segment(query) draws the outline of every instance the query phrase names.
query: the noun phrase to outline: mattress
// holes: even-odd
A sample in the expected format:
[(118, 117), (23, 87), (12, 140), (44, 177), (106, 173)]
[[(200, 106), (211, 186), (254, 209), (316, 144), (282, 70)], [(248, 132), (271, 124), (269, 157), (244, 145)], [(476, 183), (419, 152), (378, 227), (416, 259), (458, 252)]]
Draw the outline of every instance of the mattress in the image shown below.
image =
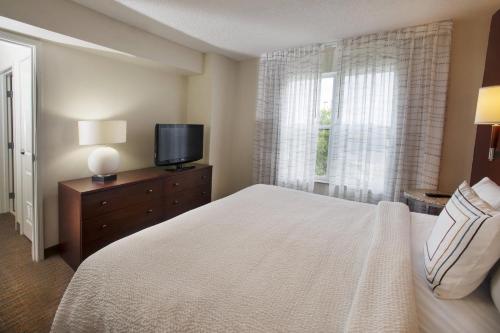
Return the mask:
[(465, 298), (457, 300), (444, 300), (434, 297), (427, 285), (424, 270), (423, 246), (432, 229), (437, 217), (423, 214), (412, 213), (412, 220), (411, 227), (413, 270), (417, 307), (417, 312), (419, 327), (422, 332), (473, 332), (477, 333), (496, 332), (500, 332), (500, 314), (494, 305), (490, 296), (488, 279), (477, 290)]

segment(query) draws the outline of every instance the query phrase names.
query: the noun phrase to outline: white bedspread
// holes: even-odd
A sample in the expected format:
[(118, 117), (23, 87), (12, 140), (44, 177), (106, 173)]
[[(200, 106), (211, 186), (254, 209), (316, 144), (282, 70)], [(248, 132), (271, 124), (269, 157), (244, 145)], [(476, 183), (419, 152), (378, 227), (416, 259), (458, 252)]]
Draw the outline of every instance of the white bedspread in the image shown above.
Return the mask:
[(408, 332), (416, 330), (416, 316), (410, 254), (410, 216), (406, 206), (398, 203), (382, 203), (377, 206), (356, 203), (271, 186), (257, 185), (116, 242), (89, 257), (79, 268), (67, 289), (57, 312), (52, 328), (53, 332), (366, 332)]

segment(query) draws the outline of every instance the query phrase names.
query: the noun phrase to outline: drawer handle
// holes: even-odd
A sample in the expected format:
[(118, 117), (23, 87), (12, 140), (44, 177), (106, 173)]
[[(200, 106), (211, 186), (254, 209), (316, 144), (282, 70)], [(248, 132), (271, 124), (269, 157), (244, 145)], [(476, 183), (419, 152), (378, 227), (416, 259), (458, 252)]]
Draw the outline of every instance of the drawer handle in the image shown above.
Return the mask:
[(148, 209), (147, 212), (147, 214), (151, 214), (153, 211), (153, 209)]
[(208, 192), (205, 191), (201, 192), (201, 196), (202, 194), (203, 196), (207, 194), (207, 193)]
[(173, 200), (173, 204), (175, 205), (179, 204), (179, 201), (177, 200)]
[(148, 194), (153, 192), (153, 190), (151, 189), (149, 189), (146, 191)]
[(101, 229), (104, 229), (108, 227), (108, 225), (107, 224), (103, 224), (101, 227)]
[(101, 204), (101, 206), (105, 206), (109, 204), (108, 203), (107, 201), (102, 201)]
[(176, 182), (172, 185), (175, 187), (179, 186), (180, 184), (177, 182)]
[(206, 175), (202, 175), (201, 177), (202, 179), (206, 179), (208, 177)]

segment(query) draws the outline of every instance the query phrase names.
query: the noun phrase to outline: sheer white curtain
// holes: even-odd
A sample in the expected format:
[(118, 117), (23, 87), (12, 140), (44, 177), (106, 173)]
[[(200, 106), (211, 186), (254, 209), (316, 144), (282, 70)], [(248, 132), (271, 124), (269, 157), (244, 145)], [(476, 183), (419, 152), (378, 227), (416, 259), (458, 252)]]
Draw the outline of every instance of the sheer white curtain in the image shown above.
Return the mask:
[(320, 63), (320, 45), (310, 46), (277, 51), (261, 56), (260, 63), (259, 82), (256, 121), (256, 132), (254, 166), (254, 179), (256, 183), (262, 183), (271, 184), (308, 191), (312, 191), (314, 187), (316, 148), (318, 131), (316, 117), (319, 105)]
[(452, 22), (440, 22), (427, 25), (342, 40), (338, 45), (339, 63), (337, 104), (331, 128), (328, 170), (330, 195), (357, 201), (372, 202), (383, 200), (399, 200), (401, 192), (405, 187), (411, 187), (435, 189), (438, 184), (439, 169), (444, 121), (452, 26)]

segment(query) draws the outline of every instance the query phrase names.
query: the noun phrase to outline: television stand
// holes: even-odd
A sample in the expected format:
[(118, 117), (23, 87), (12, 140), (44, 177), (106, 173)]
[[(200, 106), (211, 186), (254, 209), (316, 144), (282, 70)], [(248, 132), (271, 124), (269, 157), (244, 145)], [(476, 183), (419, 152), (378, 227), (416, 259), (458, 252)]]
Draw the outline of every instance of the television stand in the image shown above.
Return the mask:
[(60, 182), (58, 186), (59, 194), (59, 227), (61, 244), (60, 251), (61, 256), (75, 271), (84, 259), (103, 247), (121, 238), (174, 217), (211, 201), (211, 192), (212, 166), (200, 164), (196, 164), (196, 168), (183, 173), (171, 172), (165, 172), (163, 168), (151, 167), (143, 169), (117, 173), (117, 182), (96, 183), (92, 181), (90, 177), (76, 180)]
[(165, 169), (165, 171), (174, 172), (180, 172), (192, 169), (196, 168), (195, 167), (194, 165), (190, 165), (186, 166), (182, 164), (176, 164), (175, 166), (171, 167)]

